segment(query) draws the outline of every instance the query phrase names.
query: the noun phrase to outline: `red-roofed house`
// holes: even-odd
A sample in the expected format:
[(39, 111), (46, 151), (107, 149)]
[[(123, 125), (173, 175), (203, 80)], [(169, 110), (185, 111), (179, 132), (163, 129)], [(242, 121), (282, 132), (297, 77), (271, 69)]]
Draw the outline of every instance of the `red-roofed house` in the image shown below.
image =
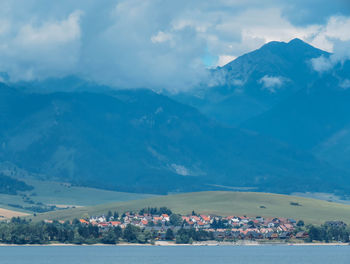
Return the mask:
[(121, 225), (121, 222), (119, 221), (110, 221), (109, 223), (113, 226), (117, 226)]
[(89, 222), (83, 219), (79, 219), (79, 221), (81, 224), (85, 224), (88, 225), (89, 223)]

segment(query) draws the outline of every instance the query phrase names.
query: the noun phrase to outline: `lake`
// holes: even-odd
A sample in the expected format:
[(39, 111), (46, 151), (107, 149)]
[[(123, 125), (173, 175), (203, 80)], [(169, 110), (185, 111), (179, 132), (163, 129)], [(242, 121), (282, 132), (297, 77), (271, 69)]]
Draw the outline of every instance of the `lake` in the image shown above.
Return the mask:
[(88, 264), (111, 264), (116, 263), (129, 264), (170, 264), (174, 263), (188, 264), (219, 264), (223, 263), (248, 264), (263, 264), (267, 263), (290, 264), (350, 264), (350, 246), (297, 246), (277, 245), (275, 246), (174, 246), (170, 247), (162, 246), (28, 246), (0, 247), (0, 264), (75, 264), (79, 263)]

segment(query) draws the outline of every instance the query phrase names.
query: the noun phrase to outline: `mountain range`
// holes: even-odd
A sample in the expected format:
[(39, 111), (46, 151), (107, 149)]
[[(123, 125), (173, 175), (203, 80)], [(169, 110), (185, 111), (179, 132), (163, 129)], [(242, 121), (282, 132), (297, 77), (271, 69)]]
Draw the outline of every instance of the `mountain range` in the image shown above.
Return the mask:
[(294, 39), (288, 43), (280, 42), (271, 42), (257, 50), (242, 56), (224, 66), (211, 71), (211, 79), (204, 82), (198, 87), (178, 94), (161, 94), (145, 89), (125, 90), (121, 89), (115, 90), (73, 77), (35, 82), (0, 84), (0, 162), (13, 165), (46, 179), (70, 182), (76, 184), (120, 191), (151, 193), (164, 193), (220, 189), (253, 190), (284, 193), (299, 192), (336, 192), (344, 194), (350, 194), (350, 156), (346, 155), (350, 145), (350, 123), (348, 101), (349, 91), (339, 86), (339, 79), (346, 80), (349, 72), (348, 64), (337, 65), (330, 73), (320, 74), (312, 68), (311, 59), (323, 56), (327, 59), (331, 54), (315, 48), (300, 40)]

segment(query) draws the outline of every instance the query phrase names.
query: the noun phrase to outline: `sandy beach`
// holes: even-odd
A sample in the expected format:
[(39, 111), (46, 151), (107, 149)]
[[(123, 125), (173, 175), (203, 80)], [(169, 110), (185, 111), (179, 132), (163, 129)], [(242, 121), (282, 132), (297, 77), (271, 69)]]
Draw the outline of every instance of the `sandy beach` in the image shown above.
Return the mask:
[(202, 246), (270, 246), (274, 245), (279, 246), (350, 246), (350, 243), (318, 243), (320, 242), (306, 243), (303, 242), (299, 243), (284, 243), (274, 242), (270, 243), (264, 242), (263, 243), (256, 241), (247, 241), (227, 242), (207, 241), (199, 242), (195, 242), (192, 244), (176, 244), (175, 242), (163, 241), (157, 241), (153, 244), (128, 243), (108, 244), (100, 244), (102, 243), (94, 244), (84, 244), (80, 245), (74, 244), (54, 243), (48, 244), (26, 244), (22, 245), (16, 244), (8, 244), (0, 243), (0, 247), (13, 246), (55, 246), (144, 246)]

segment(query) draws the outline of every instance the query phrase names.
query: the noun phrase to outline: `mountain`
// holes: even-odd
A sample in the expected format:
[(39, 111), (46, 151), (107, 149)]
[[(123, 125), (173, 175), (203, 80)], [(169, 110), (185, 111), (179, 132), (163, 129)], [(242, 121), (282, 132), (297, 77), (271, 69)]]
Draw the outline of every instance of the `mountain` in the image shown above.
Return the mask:
[(279, 103), (301, 89), (308, 87), (308, 84), (318, 79), (318, 73), (312, 69), (310, 59), (322, 56), (328, 57), (329, 53), (323, 51), (313, 47), (299, 39), (294, 39), (287, 43), (274, 41), (266, 44), (259, 49), (241, 56), (224, 66), (213, 70), (211, 74), (211, 78), (204, 83), (199, 87), (189, 92), (181, 93), (173, 97), (182, 102), (187, 103), (197, 108), (203, 113), (218, 121), (231, 126), (236, 126), (249, 119), (267, 111), (273, 106)]
[(207, 118), (194, 108), (177, 102), (167, 97), (148, 90), (122, 90), (99, 93), (95, 92), (57, 92), (47, 93), (29, 92), (5, 85), (0, 85), (0, 161), (13, 164), (36, 175), (46, 175), (47, 179), (69, 182), (79, 185), (96, 187), (121, 191), (148, 193), (161, 193), (229, 188), (253, 189), (278, 192), (330, 191), (338, 190), (347, 192), (348, 174), (333, 168), (326, 163), (318, 160), (309, 153), (295, 149), (286, 144), (257, 134), (234, 128), (223, 126)]
[(323, 56), (326, 60), (332, 55), (308, 44), (298, 39), (294, 39), (287, 43), (281, 42), (271, 42), (254, 51), (239, 57), (225, 66), (213, 70), (212, 78), (209, 83), (215, 83), (216, 79), (220, 85), (204, 85), (192, 91), (174, 96), (180, 101), (188, 103), (197, 108), (203, 113), (224, 124), (250, 130), (262, 135), (278, 140), (296, 148), (307, 152), (341, 170), (350, 171), (350, 103), (350, 61), (346, 60), (335, 63), (334, 67), (322, 72), (318, 72), (313, 69), (311, 60)]
[(307, 88), (297, 92), (290, 97), (273, 107), (268, 111), (256, 117), (249, 120), (243, 124), (244, 127), (278, 139), (304, 150), (312, 151), (315, 155), (342, 169), (350, 170), (350, 160), (349, 156), (350, 138), (349, 132), (350, 124), (350, 87), (344, 86), (350, 73), (350, 61), (347, 61), (342, 64), (337, 65), (330, 72), (322, 73), (316, 81)]
[[(308, 88), (302, 89), (273, 107), (268, 111), (258, 116), (247, 121), (243, 126), (292, 144), (300, 148), (307, 149), (311, 149), (331, 135), (338, 132), (346, 126), (350, 124), (350, 89), (345, 89), (340, 86), (340, 80), (344, 79), (331, 73), (320, 75), (318, 80), (311, 84)], [(350, 74), (350, 61), (345, 64), (343, 69), (347, 72), (342, 75)]]

